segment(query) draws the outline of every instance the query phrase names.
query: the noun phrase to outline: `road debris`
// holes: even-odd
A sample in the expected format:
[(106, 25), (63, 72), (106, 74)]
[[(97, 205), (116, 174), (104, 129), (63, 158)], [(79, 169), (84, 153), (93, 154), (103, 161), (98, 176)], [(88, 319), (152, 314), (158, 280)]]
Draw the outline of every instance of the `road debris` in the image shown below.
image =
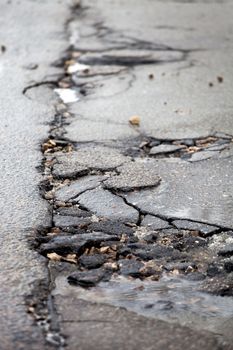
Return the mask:
[(131, 116), (129, 119), (129, 122), (131, 125), (138, 126), (140, 125), (140, 117), (136, 115), (133, 115), (135, 116)]

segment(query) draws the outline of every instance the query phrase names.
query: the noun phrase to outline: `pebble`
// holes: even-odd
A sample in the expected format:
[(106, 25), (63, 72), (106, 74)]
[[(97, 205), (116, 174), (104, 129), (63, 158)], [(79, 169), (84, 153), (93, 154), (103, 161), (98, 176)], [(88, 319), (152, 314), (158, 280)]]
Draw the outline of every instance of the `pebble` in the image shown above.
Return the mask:
[(153, 147), (151, 149), (149, 153), (151, 155), (156, 155), (170, 153), (176, 152), (184, 148), (184, 146), (180, 146), (171, 144), (161, 144), (161, 145)]
[(79, 261), (78, 261), (81, 266), (87, 269), (91, 269), (98, 268), (103, 265), (106, 261), (106, 255), (102, 254), (96, 254), (94, 255), (82, 255), (79, 259)]
[(68, 282), (71, 284), (78, 285), (82, 287), (92, 287), (99, 283), (101, 281), (107, 281), (111, 278), (112, 272), (110, 269), (98, 268), (99, 269), (94, 269), (87, 271), (81, 271), (75, 272), (68, 276)]

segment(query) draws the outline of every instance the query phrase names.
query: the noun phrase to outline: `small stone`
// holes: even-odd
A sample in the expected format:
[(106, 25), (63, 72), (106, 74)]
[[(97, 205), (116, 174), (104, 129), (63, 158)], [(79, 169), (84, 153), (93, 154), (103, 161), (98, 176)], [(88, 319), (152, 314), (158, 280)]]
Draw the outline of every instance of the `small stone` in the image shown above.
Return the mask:
[(120, 268), (120, 272), (122, 275), (129, 276), (136, 278), (140, 277), (141, 273), (140, 274), (140, 269), (144, 267), (144, 264), (141, 262), (133, 259), (129, 260), (125, 259), (127, 260), (119, 260), (118, 263)]
[(143, 237), (143, 240), (148, 243), (152, 243), (156, 242), (156, 241), (158, 238), (159, 234), (157, 232), (153, 232)]
[(79, 234), (70, 236), (68, 235), (61, 235), (53, 237), (48, 243), (41, 244), (40, 249), (41, 254), (46, 255), (49, 253), (56, 253), (60, 255), (65, 255), (73, 253), (80, 255), (84, 252), (86, 248), (93, 247), (99, 247), (101, 243), (109, 241), (116, 241), (120, 239), (115, 235), (110, 235), (104, 234), (100, 232), (91, 232), (93, 233)]
[(169, 271), (178, 270), (178, 271), (187, 272), (193, 271), (197, 269), (197, 267), (195, 263), (191, 262), (182, 262), (184, 263), (178, 262), (179, 263), (175, 262), (176, 263), (170, 263), (165, 265), (164, 268)]
[(189, 147), (196, 145), (195, 144), (194, 140), (192, 139), (185, 139), (181, 141), (181, 143)]
[(34, 70), (38, 68), (38, 64), (34, 63), (29, 63), (28, 65), (24, 66), (24, 68), (30, 70)]
[(123, 247), (119, 250), (118, 255), (119, 253), (119, 256), (123, 257), (121, 256), (125, 257), (130, 254), (131, 254), (132, 250), (128, 247)]
[(233, 259), (229, 259), (225, 261), (224, 264), (224, 268), (227, 273), (229, 273), (233, 272)]
[(143, 267), (140, 270), (140, 272), (142, 277), (146, 277), (153, 276), (155, 280), (158, 280), (160, 277), (162, 273), (162, 270), (160, 266), (158, 266), (156, 262), (152, 260), (151, 261), (145, 262)]
[(148, 153), (151, 155), (167, 154), (176, 152), (184, 148), (184, 146), (180, 145), (166, 144), (162, 144), (151, 148), (150, 152)]
[(50, 192), (47, 192), (44, 194), (44, 198), (48, 200), (50, 200), (54, 198), (54, 192), (52, 191), (48, 191)]
[(213, 157), (216, 154), (212, 151), (198, 151), (200, 152), (193, 153), (189, 159), (187, 160), (190, 162), (196, 162), (208, 159)]
[(181, 256), (179, 255), (181, 255), (179, 251), (174, 249), (170, 247), (159, 245), (158, 245), (150, 247), (151, 246), (147, 246), (143, 249), (137, 249), (132, 253), (136, 256), (146, 261), (155, 259), (164, 258), (176, 258)]
[(150, 142), (150, 146), (151, 148), (155, 146), (157, 146), (161, 144), (161, 141), (159, 140), (152, 140), (154, 141)]
[(222, 273), (222, 268), (219, 268), (221, 267), (217, 265), (213, 263), (212, 265), (211, 263), (208, 267), (206, 273), (207, 271), (207, 276), (212, 278), (213, 277)]
[(101, 281), (107, 281), (111, 278), (112, 272), (110, 269), (98, 268), (99, 269), (94, 269), (87, 271), (81, 271), (75, 272), (68, 276), (68, 281), (69, 283), (74, 285), (78, 285), (82, 287), (92, 287), (99, 283)]
[(87, 269), (91, 269), (98, 268), (104, 264), (106, 260), (106, 256), (100, 254), (97, 254), (93, 255), (82, 255), (79, 259), (79, 264), (83, 267)]
[(218, 252), (218, 255), (226, 257), (229, 257), (233, 255), (233, 244), (229, 244), (229, 245), (222, 249)]

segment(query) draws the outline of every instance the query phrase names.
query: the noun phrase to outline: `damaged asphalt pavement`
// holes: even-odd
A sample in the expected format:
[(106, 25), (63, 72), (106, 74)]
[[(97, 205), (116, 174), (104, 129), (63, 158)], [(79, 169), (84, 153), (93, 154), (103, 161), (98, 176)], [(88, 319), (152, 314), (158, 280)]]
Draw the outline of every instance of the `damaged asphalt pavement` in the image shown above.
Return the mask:
[(233, 214), (233, 140), (232, 103), (233, 3), (229, 0), (153, 0), (65, 0), (44, 1), (21, 0), (15, 2), (3, 0), (1, 5), (0, 32), (1, 130), (1, 196), (0, 343), (0, 349), (108, 350), (113, 349), (177, 350), (182, 349), (231, 350), (233, 342)]

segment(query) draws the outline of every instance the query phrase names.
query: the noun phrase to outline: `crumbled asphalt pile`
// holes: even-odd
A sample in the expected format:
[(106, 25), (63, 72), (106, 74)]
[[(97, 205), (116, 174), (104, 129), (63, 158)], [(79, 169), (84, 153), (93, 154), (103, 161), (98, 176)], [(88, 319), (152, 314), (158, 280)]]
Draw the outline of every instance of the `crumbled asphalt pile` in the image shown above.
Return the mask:
[[(37, 242), (40, 253), (55, 261), (67, 261), (77, 266), (77, 271), (72, 272), (67, 279), (69, 283), (87, 288), (94, 286), (101, 281), (109, 281), (114, 274), (144, 280), (158, 281), (164, 275), (178, 274), (182, 277), (193, 281), (202, 281), (203, 290), (220, 295), (232, 295), (230, 284), (220, 289), (211, 287), (214, 279), (219, 286), (219, 280), (232, 274), (232, 262), (228, 260), (232, 254), (231, 246), (223, 246), (220, 250), (213, 249), (215, 238), (224, 235), (233, 240), (232, 232), (225, 227), (184, 219), (175, 219), (171, 217), (156, 215), (140, 207), (129, 199), (131, 195), (143, 194), (145, 190), (149, 193), (159, 190), (163, 183), (164, 179), (159, 170), (158, 163), (174, 160), (175, 167), (180, 161), (188, 163), (195, 154), (211, 149), (213, 157), (232, 146), (229, 137), (219, 138), (215, 136), (197, 140), (161, 141), (162, 140), (147, 141), (139, 139), (129, 141), (138, 152), (125, 151), (124, 142), (107, 145), (84, 145), (74, 144), (67, 150), (67, 143), (49, 142), (53, 147), (45, 148), (45, 169), (50, 185), (44, 195), (53, 205), (53, 225), (46, 234), (38, 235)], [(158, 152), (152, 151), (158, 147)]]

